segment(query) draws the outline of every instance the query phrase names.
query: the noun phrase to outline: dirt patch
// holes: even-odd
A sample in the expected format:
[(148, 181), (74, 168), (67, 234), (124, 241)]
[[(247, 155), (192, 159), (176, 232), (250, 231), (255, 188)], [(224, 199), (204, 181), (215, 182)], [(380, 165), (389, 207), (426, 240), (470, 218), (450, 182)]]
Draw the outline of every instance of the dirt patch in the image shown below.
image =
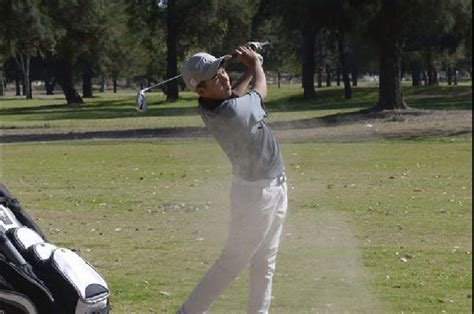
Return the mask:
[(349, 140), (353, 141), (371, 139), (414, 139), (465, 135), (472, 136), (472, 111), (438, 111), (416, 110), (408, 110), (406, 111), (386, 111), (366, 114), (360, 113), (351, 113), (304, 120), (287, 123), (276, 123), (276, 128), (279, 138), (286, 139)]
[[(291, 121), (270, 121), (270, 124), (280, 139), (348, 140), (352, 141), (381, 138), (398, 139), (413, 139), (430, 137), (447, 136), (472, 135), (472, 110), (453, 110), (449, 111), (408, 109), (401, 111), (361, 112), (346, 113), (314, 118)], [(175, 128), (133, 129), (75, 128), (10, 128), (0, 129), (0, 143), (76, 140), (97, 139), (132, 139), (155, 138), (205, 138), (210, 136), (204, 127), (177, 127)]]
[[(282, 250), (288, 252), (280, 257), (280, 261), (284, 265), (289, 256), (294, 248), (300, 246), (304, 247), (305, 259), (291, 260), (290, 268), (281, 267), (279, 275), (285, 286), (285, 271), (292, 270), (291, 276), (301, 276), (296, 278), (299, 283), (311, 291), (312, 296), (311, 313), (381, 313), (383, 306), (370, 286), (371, 278), (368, 269), (363, 266), (360, 248), (364, 245), (355, 238), (349, 218), (345, 214), (330, 210), (318, 210), (304, 221), (295, 222), (288, 221), (285, 231), (286, 236), (283, 241)], [(297, 237), (303, 238), (298, 242), (294, 242)], [(276, 300), (283, 298), (285, 296), (277, 296)], [(287, 303), (292, 301), (286, 299)]]

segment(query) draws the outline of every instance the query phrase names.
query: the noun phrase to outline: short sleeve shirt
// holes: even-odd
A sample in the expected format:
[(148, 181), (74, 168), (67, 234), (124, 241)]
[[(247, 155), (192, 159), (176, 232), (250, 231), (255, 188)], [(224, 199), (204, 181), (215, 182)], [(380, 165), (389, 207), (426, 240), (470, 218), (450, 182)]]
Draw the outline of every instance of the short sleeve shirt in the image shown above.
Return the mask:
[(233, 174), (247, 181), (252, 181), (275, 178), (284, 172), (284, 164), (279, 144), (265, 120), (267, 114), (261, 97), (257, 92), (253, 91), (240, 97), (233, 95), (225, 100), (211, 100), (199, 99), (199, 111), (206, 126), (225, 152), (233, 167)]

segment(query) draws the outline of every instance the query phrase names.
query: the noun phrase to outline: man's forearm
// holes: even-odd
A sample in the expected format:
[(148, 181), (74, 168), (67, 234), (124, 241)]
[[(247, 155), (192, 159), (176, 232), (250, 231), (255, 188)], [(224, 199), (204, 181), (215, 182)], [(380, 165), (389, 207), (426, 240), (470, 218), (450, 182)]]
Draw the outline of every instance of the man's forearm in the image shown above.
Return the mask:
[(262, 66), (260, 62), (257, 63), (255, 67), (255, 84), (253, 89), (259, 93), (263, 100), (266, 97), (267, 93), (267, 85), (266, 76)]
[(247, 69), (240, 79), (236, 82), (232, 88), (233, 92), (239, 96), (242, 96), (246, 91), (253, 77), (254, 73), (255, 72), (251, 69)]

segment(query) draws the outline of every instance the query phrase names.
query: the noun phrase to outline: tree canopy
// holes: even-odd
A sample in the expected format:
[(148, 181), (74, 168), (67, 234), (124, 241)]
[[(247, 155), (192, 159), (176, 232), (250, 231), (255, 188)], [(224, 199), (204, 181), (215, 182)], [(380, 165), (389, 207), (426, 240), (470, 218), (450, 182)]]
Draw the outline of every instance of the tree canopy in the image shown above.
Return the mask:
[[(436, 84), (440, 71), (446, 71), (449, 78), (457, 71), (462, 70), (472, 73), (472, 0), (439, 1), (435, 0), (252, 0), (169, 0), (159, 4), (154, 0), (17, 0), (0, 0), (0, 52), (2, 64), (14, 59), (23, 78), (3, 76), (21, 82), (28, 88), (30, 84), (30, 61), (38, 57), (47, 74), (43, 76), (47, 87), (58, 81), (69, 104), (84, 102), (81, 97), (92, 97), (92, 81), (112, 79), (115, 87), (120, 79), (142, 86), (149, 85), (178, 74), (185, 59), (196, 52), (207, 51), (215, 55), (224, 55), (249, 40), (270, 40), (273, 44), (265, 53), (265, 67), (280, 78), (282, 74), (300, 75), (302, 79), (303, 95), (308, 98), (317, 97), (316, 86), (322, 86), (323, 72), (329, 85), (333, 77), (344, 83), (344, 97), (352, 97), (352, 85), (357, 85), (357, 79), (362, 71), (374, 72), (380, 76), (380, 99), (375, 109), (402, 109), (406, 106), (402, 96), (401, 77), (407, 70), (412, 72), (413, 84), (418, 86), (425, 75), (429, 84)], [(178, 81), (165, 87), (169, 102), (179, 98)], [(82, 82), (82, 96), (77, 89), (77, 82)]]

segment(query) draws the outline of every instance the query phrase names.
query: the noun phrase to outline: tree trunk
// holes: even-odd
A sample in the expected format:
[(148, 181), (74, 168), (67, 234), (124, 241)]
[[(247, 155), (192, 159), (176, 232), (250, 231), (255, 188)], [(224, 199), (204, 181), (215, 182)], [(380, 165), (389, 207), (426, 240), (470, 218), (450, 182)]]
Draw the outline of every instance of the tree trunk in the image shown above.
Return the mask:
[(83, 98), (91, 98), (93, 97), (92, 78), (92, 70), (89, 64), (85, 62), (82, 77), (82, 86)]
[(101, 76), (100, 87), (100, 92), (103, 93), (105, 92), (105, 80), (104, 76)]
[(458, 86), (456, 85), (458, 85), (458, 81), (459, 77), (458, 79), (459, 72), (460, 71), (456, 70), (454, 72), (454, 85)]
[(19, 56), (14, 56), (14, 58), (17, 64), (20, 68), (22, 72), (23, 76), (23, 95), (28, 99), (32, 99), (31, 85), (30, 82), (30, 64), (31, 56), (27, 55), (20, 54)]
[(281, 87), (281, 71), (277, 71), (278, 88), (280, 89)]
[(0, 96), (4, 96), (4, 81), (2, 80), (0, 80)]
[(429, 84), (428, 79), (427, 71), (424, 70), (422, 73), (422, 77), (424, 84), (424, 86), (427, 86)]
[(450, 87), (452, 84), (452, 80), (453, 76), (452, 69), (450, 66), (448, 66), (446, 72), (447, 78), (447, 82)]
[(336, 73), (336, 81), (338, 88), (341, 84), (341, 73), (340, 66), (338, 65)]
[(345, 99), (351, 99), (352, 97), (352, 89), (350, 80), (349, 76), (348, 65), (348, 61), (347, 50), (345, 46), (345, 42), (344, 35), (342, 34), (338, 34), (337, 37), (338, 50), (339, 54), (340, 62), (342, 69), (343, 78), (344, 86), (344, 91)]
[[(167, 28), (168, 32), (167, 37), (167, 77), (170, 78), (177, 76), (177, 37), (178, 35), (176, 17), (176, 0), (169, 0), (167, 10)], [(175, 102), (179, 97), (178, 82), (175, 80), (168, 84), (167, 89), (167, 101)]]
[(15, 95), (17, 96), (21, 96), (21, 90), (20, 83), (20, 79), (17, 78), (15, 81), (16, 92)]
[(67, 104), (71, 105), (76, 104), (81, 104), (85, 103), (77, 91), (74, 86), (74, 69), (73, 65), (66, 61), (61, 61), (57, 60), (55, 65), (56, 75), (55, 75), (58, 79), (64, 94), (66, 98)]
[(421, 86), (421, 68), (419, 64), (415, 62), (414, 61), (411, 65), (412, 84), (412, 86), (417, 87)]
[(438, 86), (439, 84), (438, 71), (434, 65), (432, 67), (432, 85), (434, 86)]
[(45, 83), (45, 88), (47, 96), (48, 95), (54, 95), (54, 90), (56, 82), (55, 79), (50, 77), (51, 76), (46, 75), (44, 83)]
[(113, 80), (113, 92), (114, 94), (117, 93), (117, 80), (115, 77)]
[(52, 73), (51, 68), (47, 65), (49, 64), (45, 63), (46, 67), (45, 75), (44, 78), (45, 90), (47, 95), (54, 95), (54, 90), (56, 83), (56, 79)]
[(326, 78), (326, 87), (331, 87), (331, 71), (329, 63), (328, 65), (327, 63), (325, 68)]
[(354, 64), (352, 68), (352, 86), (357, 87), (358, 85), (358, 70), (357, 65)]
[(311, 99), (316, 97), (316, 91), (314, 85), (315, 59), (314, 57), (315, 53), (315, 47), (316, 33), (312, 28), (302, 30), (303, 41), (302, 62), (302, 84), (304, 91), (304, 99)]
[(437, 86), (438, 84), (438, 73), (435, 65), (433, 59), (432, 53), (430, 50), (427, 55), (427, 62), (428, 84), (430, 86)]
[(379, 97), (379, 101), (375, 108), (377, 110), (393, 110), (406, 109), (407, 106), (403, 99), (401, 80), (401, 66), (402, 44), (387, 40), (381, 43), (380, 60), (380, 74)]
[(27, 98), (30, 99), (34, 98), (33, 97), (32, 92), (33, 89), (32, 88), (32, 82), (30, 78), (29, 83), (28, 93), (29, 93)]
[(323, 86), (323, 69), (320, 65), (318, 68), (317, 78), (318, 76), (318, 88), (322, 88)]

